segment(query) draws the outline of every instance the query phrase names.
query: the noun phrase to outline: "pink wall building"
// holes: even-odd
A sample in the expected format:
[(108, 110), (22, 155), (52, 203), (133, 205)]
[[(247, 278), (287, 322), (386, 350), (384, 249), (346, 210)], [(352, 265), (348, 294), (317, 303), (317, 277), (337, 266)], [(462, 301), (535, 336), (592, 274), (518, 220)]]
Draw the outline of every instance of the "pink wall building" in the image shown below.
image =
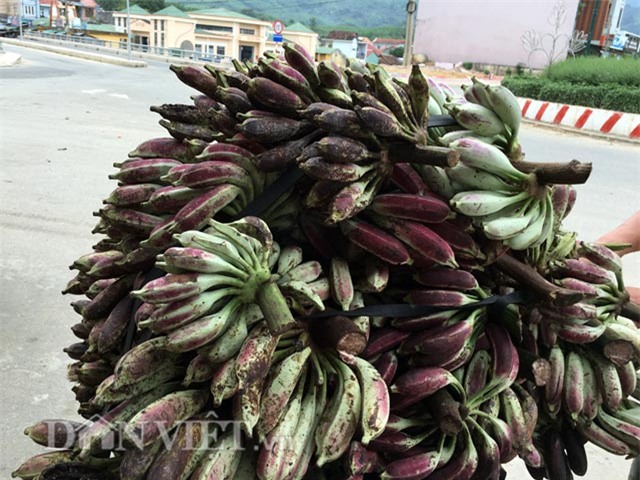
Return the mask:
[[(529, 54), (522, 46), (521, 36), (530, 29), (543, 33), (553, 33), (554, 29), (548, 20), (557, 2), (556, 0), (419, 0), (414, 43), (414, 54), (426, 54), (431, 61), (456, 63), (467, 62), (516, 66), (519, 62), (527, 66)], [(570, 36), (573, 30), (579, 0), (563, 0), (567, 15), (560, 32)], [(531, 55), (531, 68), (541, 68), (545, 66), (546, 60), (543, 54), (537, 53)], [(561, 58), (566, 57), (566, 47), (564, 53)]]

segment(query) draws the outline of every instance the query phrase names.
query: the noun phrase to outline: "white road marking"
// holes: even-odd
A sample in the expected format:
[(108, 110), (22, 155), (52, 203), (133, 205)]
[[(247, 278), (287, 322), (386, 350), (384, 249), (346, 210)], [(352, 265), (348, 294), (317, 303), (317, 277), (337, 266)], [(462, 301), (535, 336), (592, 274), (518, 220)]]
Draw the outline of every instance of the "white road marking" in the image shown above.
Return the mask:
[(104, 89), (94, 89), (90, 90), (82, 90), (82, 93), (93, 95), (94, 94), (106, 92), (106, 90)]
[(126, 94), (112, 93), (108, 94), (108, 95), (113, 97), (125, 99), (129, 99), (128, 95)]

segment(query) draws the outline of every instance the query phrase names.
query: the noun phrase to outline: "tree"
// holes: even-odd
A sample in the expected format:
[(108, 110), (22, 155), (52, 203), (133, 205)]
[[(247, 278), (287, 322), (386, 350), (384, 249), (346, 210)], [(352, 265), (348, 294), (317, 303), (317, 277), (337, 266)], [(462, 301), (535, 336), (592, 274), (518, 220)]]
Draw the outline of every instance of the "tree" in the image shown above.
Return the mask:
[(403, 58), (404, 56), (405, 47), (403, 46), (399, 46), (393, 48), (388, 51), (388, 54), (398, 58)]
[(150, 12), (155, 12), (165, 8), (165, 0), (132, 0), (138, 5), (146, 10)]
[(125, 6), (125, 1), (123, 0), (101, 0), (99, 3), (100, 7), (105, 11), (117, 11), (121, 10), (126, 7)]
[(309, 26), (313, 31), (317, 27), (318, 21), (316, 17), (314, 16), (312, 16), (309, 20)]

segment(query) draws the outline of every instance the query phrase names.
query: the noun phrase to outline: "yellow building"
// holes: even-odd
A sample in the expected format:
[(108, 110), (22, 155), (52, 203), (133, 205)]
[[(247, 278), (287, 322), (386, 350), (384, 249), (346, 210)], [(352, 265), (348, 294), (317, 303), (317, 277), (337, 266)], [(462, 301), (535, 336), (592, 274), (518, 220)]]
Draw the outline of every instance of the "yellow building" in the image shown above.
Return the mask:
[(115, 25), (99, 24), (87, 24), (85, 29), (83, 31), (85, 35), (100, 41), (104, 42), (104, 46), (112, 48), (117, 48), (121, 43), (126, 42), (127, 35), (120, 29), (116, 29)]
[[(274, 50), (277, 46), (273, 39), (272, 23), (222, 8), (215, 8), (188, 12), (184, 12), (173, 6), (168, 7), (155, 13), (150, 13), (135, 4), (129, 11), (131, 25), (132, 41), (137, 48), (161, 53), (161, 49), (179, 49), (194, 53), (195, 58), (211, 61), (221, 61), (226, 58), (253, 59), (263, 55), (265, 51)], [(299, 43), (314, 55), (318, 37), (317, 34), (302, 24), (296, 23), (285, 29), (283, 34), (285, 41)], [(126, 10), (114, 13), (114, 23), (116, 28), (126, 32)]]
[(339, 49), (331, 47), (324, 47), (320, 46), (316, 48), (315, 54), (315, 58), (316, 62), (332, 62), (339, 66), (343, 67), (347, 65), (347, 58)]
[(196, 20), (195, 31), (195, 50), (202, 53), (208, 57), (231, 57), (241, 59), (253, 59), (257, 56), (262, 55), (267, 49), (266, 41), (271, 24), (265, 21), (259, 20), (246, 15), (221, 8), (216, 8), (189, 12), (189, 16)]
[(18, 16), (20, 8), (20, 0), (0, 0), (0, 15), (5, 16)]
[[(131, 24), (132, 43), (137, 47), (145, 49), (149, 46), (150, 30), (150, 13), (143, 8), (136, 5), (132, 5), (129, 10), (129, 17)], [(119, 12), (114, 12), (113, 17), (114, 24), (118, 32), (122, 32), (126, 34), (127, 30), (127, 13), (126, 9)]]

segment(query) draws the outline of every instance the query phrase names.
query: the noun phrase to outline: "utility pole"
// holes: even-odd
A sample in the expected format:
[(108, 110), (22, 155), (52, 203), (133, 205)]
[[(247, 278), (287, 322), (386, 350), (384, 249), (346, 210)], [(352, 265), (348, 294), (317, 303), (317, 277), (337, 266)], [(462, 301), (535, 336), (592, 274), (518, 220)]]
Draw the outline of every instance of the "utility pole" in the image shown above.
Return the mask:
[(407, 15), (407, 19), (405, 37), (405, 44), (403, 60), (403, 65), (407, 66), (411, 64), (413, 53), (413, 42), (415, 22), (414, 17), (415, 12), (417, 8), (417, 2), (414, 0), (409, 0), (406, 5)]
[(20, 0), (19, 19), (19, 32), (20, 40), (23, 40), (23, 31), (22, 27), (23, 11), (24, 6), (23, 5), (23, 0)]
[(588, 34), (587, 45), (587, 53), (591, 53), (593, 49), (592, 44), (593, 36), (594, 36), (597, 18), (599, 12), (600, 4), (600, 0), (596, 0), (592, 11), (592, 15)]
[(127, 15), (126, 19), (127, 27), (127, 52), (128, 60), (131, 61), (131, 34), (130, 13), (130, 4), (129, 0), (126, 0), (126, 9)]

